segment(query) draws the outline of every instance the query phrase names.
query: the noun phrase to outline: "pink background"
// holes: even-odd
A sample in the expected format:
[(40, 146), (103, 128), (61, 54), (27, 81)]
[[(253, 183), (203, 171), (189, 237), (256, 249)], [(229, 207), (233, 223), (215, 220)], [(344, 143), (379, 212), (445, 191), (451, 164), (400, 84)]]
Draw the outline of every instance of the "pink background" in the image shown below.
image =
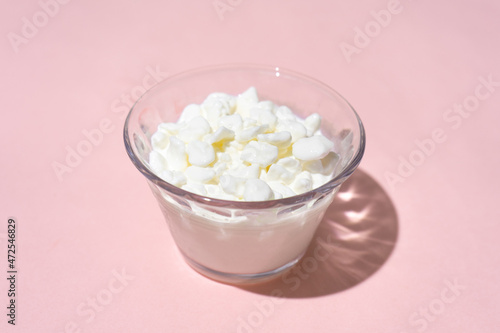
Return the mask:
[[(3, 1), (0, 13), (2, 118), (0, 124), (1, 167), (0, 206), (0, 332), (366, 332), (377, 333), (444, 332), (499, 332), (500, 262), (498, 197), (500, 76), (498, 35), (500, 8), (499, 1), (445, 1), (413, 0), (307, 1), (218, 0), (227, 10), (219, 13), (211, 1), (68, 1), (64, 5), (50, 0)], [(240, 288), (213, 282), (190, 269), (180, 257), (146, 182), (127, 157), (122, 139), (124, 94), (140, 94), (142, 83), (152, 84), (152, 71), (158, 79), (198, 66), (238, 62), (263, 63), (295, 70), (324, 81), (345, 96), (359, 112), (367, 129), (367, 149), (359, 171), (350, 179), (328, 214), (337, 222), (322, 225), (313, 247), (331, 234), (334, 252), (325, 262), (313, 262), (302, 271), (269, 285), (253, 288)], [(7, 325), (7, 218), (14, 215), (18, 226), (16, 326)], [(68, 150), (79, 149), (86, 154), (58, 173), (54, 169), (55, 163), (66, 164)], [(94, 145), (87, 145), (85, 133), (94, 133)], [(462, 116), (452, 109), (464, 104), (467, 109)], [(358, 29), (368, 29), (369, 36), (361, 36)], [(282, 299), (270, 296), (273, 290), (283, 295)], [(351, 53), (342, 53), (341, 47), (350, 48)]]

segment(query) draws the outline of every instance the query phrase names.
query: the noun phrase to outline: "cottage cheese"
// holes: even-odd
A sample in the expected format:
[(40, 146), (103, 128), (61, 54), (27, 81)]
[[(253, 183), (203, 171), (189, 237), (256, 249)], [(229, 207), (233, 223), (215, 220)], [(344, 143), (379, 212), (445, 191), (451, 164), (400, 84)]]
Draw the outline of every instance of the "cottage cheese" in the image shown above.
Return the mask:
[(153, 172), (166, 181), (185, 190), (201, 195), (225, 200), (246, 201), (258, 201), (278, 199), (293, 196), (309, 191), (322, 185), (330, 179), (339, 161), (339, 156), (334, 151), (334, 143), (320, 133), (321, 117), (315, 113), (303, 119), (293, 113), (288, 107), (276, 105), (270, 101), (259, 101), (256, 89), (252, 87), (237, 96), (221, 93), (211, 93), (201, 105), (191, 104), (185, 108), (176, 123), (161, 123), (151, 138), (152, 151), (149, 156), (149, 164)]

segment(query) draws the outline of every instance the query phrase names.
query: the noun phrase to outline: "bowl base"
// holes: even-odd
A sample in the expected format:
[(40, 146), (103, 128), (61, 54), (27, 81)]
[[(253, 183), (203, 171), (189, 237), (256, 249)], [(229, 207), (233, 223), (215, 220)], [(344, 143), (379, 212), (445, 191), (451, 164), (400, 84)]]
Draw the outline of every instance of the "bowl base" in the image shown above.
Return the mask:
[(181, 252), (185, 260), (195, 271), (204, 276), (221, 283), (239, 285), (246, 285), (263, 283), (272, 280), (281, 276), (289, 270), (303, 257), (304, 253), (300, 254), (297, 258), (282, 266), (270, 271), (253, 274), (237, 274), (217, 271), (206, 267), (196, 262), (185, 255)]

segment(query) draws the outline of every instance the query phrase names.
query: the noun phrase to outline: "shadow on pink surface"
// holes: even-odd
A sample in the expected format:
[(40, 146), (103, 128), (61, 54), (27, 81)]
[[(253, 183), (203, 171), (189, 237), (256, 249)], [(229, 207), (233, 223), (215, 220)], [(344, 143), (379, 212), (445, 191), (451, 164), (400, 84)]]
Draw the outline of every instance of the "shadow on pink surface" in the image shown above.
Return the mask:
[(268, 295), (281, 295), (288, 298), (297, 298), (314, 297), (331, 294), (343, 291), (357, 285), (371, 276), (384, 264), (394, 249), (398, 233), (398, 220), (395, 208), (390, 198), (378, 183), (365, 172), (358, 169), (342, 186), (332, 204), (328, 209), (305, 255), (295, 267), (278, 278), (266, 283), (239, 287), (245, 290), (256, 293)]

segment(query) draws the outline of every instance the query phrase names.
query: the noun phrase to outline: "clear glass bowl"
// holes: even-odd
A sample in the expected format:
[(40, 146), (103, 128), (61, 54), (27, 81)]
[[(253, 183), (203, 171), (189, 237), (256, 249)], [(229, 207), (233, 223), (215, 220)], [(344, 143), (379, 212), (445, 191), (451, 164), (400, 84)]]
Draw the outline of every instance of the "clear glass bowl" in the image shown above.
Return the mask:
[[(193, 70), (170, 77), (150, 89), (133, 106), (125, 122), (124, 137), (127, 152), (133, 163), (145, 177), (163, 213), (178, 248), (188, 263), (199, 273), (221, 282), (238, 284), (260, 282), (277, 276), (293, 266), (304, 254), (326, 210), (341, 185), (359, 165), (365, 149), (365, 133), (361, 120), (347, 101), (334, 90), (322, 83), (303, 75), (276, 67), (253, 65), (224, 65)], [(269, 100), (278, 105), (286, 105), (295, 113), (304, 118), (313, 113), (322, 115), (322, 133), (335, 143), (334, 151), (340, 155), (340, 159), (330, 181), (320, 187), (296, 196), (276, 200), (253, 202), (220, 200), (191, 193), (166, 182), (153, 173), (147, 162), (151, 147), (150, 139), (161, 122), (176, 122), (185, 106), (192, 103), (201, 104), (210, 93), (221, 92), (237, 95), (252, 86), (256, 88), (260, 100)]]

